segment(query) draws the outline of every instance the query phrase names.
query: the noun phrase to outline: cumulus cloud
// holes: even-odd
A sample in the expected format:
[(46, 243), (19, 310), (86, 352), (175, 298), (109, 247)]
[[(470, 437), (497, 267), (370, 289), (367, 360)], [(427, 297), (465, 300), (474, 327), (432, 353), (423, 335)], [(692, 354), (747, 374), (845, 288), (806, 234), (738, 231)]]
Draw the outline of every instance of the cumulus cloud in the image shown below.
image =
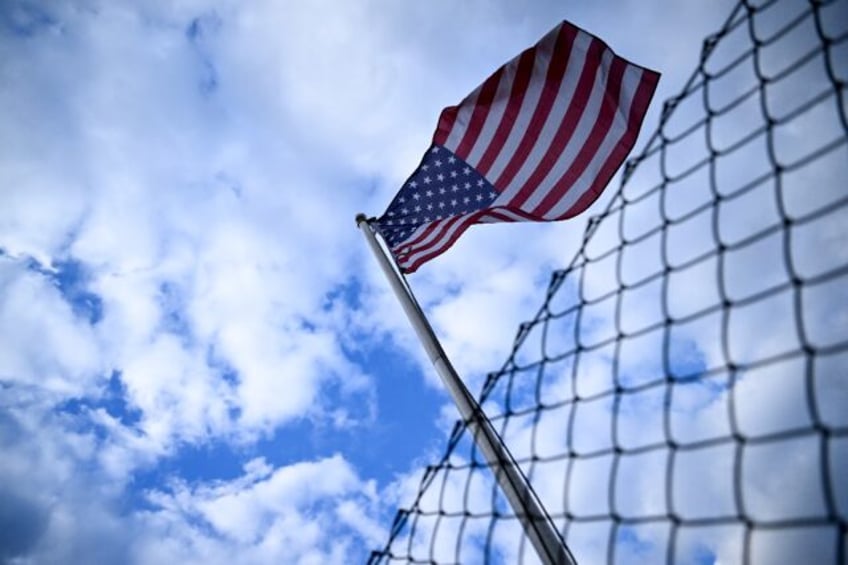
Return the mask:
[(4, 336), (0, 349), (0, 379), (5, 381), (13, 379), (24, 385), (35, 386), (56, 398), (92, 393), (96, 390), (100, 372), (104, 370), (103, 363), (98, 354), (96, 334), (87, 321), (79, 318), (62, 296), (60, 290), (45, 277), (28, 269), (25, 262), (0, 255), (0, 331)]
[[(245, 465), (243, 475), (235, 480), (194, 487), (179, 482), (165, 491), (152, 491), (148, 496), (157, 509), (138, 516), (150, 537), (137, 543), (140, 561), (147, 562), (169, 559), (226, 563), (234, 559), (251, 563), (264, 563), (281, 560), (294, 563), (344, 563), (352, 546), (360, 547), (363, 539), (372, 542), (384, 535), (383, 529), (369, 517), (378, 501), (374, 482), (363, 482), (341, 456), (301, 463), (274, 470), (263, 459), (253, 459)], [(325, 534), (329, 529), (336, 533), (331, 538)]]
[[(355, 212), (378, 213), (421, 157), (442, 107), (455, 103), (491, 71), (566, 16), (603, 37), (624, 55), (664, 72), (659, 99), (680, 85), (701, 47), (697, 41), (724, 10), (620, 1), (614, 21), (605, 6), (564, 9), (556, 3), (482, 2), (384, 5), (379, 3), (155, 2), (143, 5), (82, 0), (47, 6), (25, 1), (7, 2), (0, 12), (0, 105), (7, 109), (0, 132), (0, 359), (1, 483), (16, 487), (0, 493), (0, 524), (15, 523), (0, 538), (0, 559), (24, 562), (298, 561), (345, 562), (382, 542), (393, 504), (411, 500), (421, 476), (416, 467), (392, 484), (376, 484), (348, 453), (278, 463), (252, 455), (236, 477), (172, 478), (140, 487), (138, 478), (188, 446), (228, 445), (247, 454), (259, 442), (305, 420), (340, 429), (366, 428), (376, 416), (374, 372), (356, 356), (371, 339), (414, 358), (429, 387), (437, 380), (352, 224)], [(570, 260), (582, 241), (585, 218), (561, 225), (475, 228), (434, 266), (423, 269), (411, 281), (446, 348), (475, 392), (509, 350), (516, 325), (534, 311), (550, 270)], [(688, 399), (702, 415), (686, 421), (693, 434), (714, 432), (722, 395), (703, 390)], [(670, 307), (683, 313), (715, 298), (680, 272)], [(491, 482), (466, 487), (457, 473), (444, 485), (444, 500), (491, 503)], [(841, 253), (842, 225), (834, 220), (825, 231), (798, 226), (798, 239)], [(656, 318), (643, 296), (629, 296), (627, 330), (641, 328)], [(750, 291), (742, 281), (763, 271), (740, 253), (730, 268), (739, 297)], [(600, 354), (579, 382), (588, 391), (601, 389), (610, 379)], [(723, 357), (694, 329), (674, 342), (695, 345), (708, 364)], [(804, 297), (832, 328), (845, 322), (826, 307), (826, 291)], [(628, 360), (632, 378), (649, 374), (656, 359), (638, 348)], [(602, 296), (615, 265), (597, 265), (586, 286)], [(793, 411), (791, 377), (775, 376), (774, 399)], [(556, 421), (533, 439), (538, 449), (561, 449)], [(474, 541), (466, 556), (487, 540), (482, 522), (471, 521), (464, 531)], [(628, 238), (656, 219), (647, 211), (626, 220)], [(752, 360), (781, 350), (776, 338), (744, 352)], [(562, 400), (569, 388), (566, 366), (548, 388)], [(497, 540), (520, 540), (515, 522), (498, 524)], [(628, 277), (650, 266), (645, 252), (628, 259)], [(746, 409), (757, 389), (740, 380), (736, 398)], [(450, 561), (459, 530), (443, 522), (451, 543), (437, 550)], [(507, 434), (517, 447), (529, 441), (529, 427), (516, 427)], [(797, 187), (821, 178), (801, 170), (786, 175)], [(645, 400), (624, 417), (643, 422), (653, 401)], [(495, 542), (507, 562), (521, 552), (513, 541)], [(743, 334), (769, 317), (767, 312), (732, 327)], [(599, 340), (612, 326), (600, 312), (592, 331)], [(624, 19), (635, 29), (657, 26), (663, 33), (636, 34), (619, 23)], [(798, 268), (821, 273), (823, 264), (807, 257)], [(751, 426), (768, 426), (751, 400)], [(752, 206), (722, 204), (722, 214), (733, 215)], [(449, 427), (448, 408), (433, 416)], [(810, 204), (795, 191), (792, 206)], [(678, 200), (680, 214), (696, 198)], [(602, 411), (579, 416), (595, 423)], [(826, 413), (840, 418), (835, 400)], [(720, 132), (730, 144), (733, 128)]]

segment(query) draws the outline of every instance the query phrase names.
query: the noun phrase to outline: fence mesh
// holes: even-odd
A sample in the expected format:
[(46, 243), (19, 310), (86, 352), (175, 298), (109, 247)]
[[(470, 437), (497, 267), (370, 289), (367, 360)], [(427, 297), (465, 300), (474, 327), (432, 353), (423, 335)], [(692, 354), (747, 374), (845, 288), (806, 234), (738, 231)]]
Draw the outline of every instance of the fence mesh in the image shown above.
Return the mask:
[[(520, 326), (511, 355), (501, 370), (489, 375), (479, 398), (580, 563), (848, 563), (848, 118), (845, 88), (848, 71), (848, 1), (741, 1), (719, 31), (705, 39), (698, 67), (679, 95), (665, 102), (658, 128), (642, 153), (626, 164), (621, 187), (604, 212), (591, 220), (581, 249), (568, 268), (553, 273), (543, 304), (534, 319)], [(385, 547), (372, 553), (370, 562), (465, 563), (536, 562), (536, 556), (462, 423), (458, 421), (441, 461), (427, 468), (412, 506), (398, 511)]]

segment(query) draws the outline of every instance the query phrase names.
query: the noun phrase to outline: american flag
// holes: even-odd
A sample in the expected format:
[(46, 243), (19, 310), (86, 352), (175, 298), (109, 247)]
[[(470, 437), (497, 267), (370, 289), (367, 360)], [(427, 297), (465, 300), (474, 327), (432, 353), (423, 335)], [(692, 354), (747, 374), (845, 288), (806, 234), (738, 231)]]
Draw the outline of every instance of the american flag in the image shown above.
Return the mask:
[(446, 251), (467, 228), (476, 223), (560, 220), (576, 216), (596, 200), (633, 146), (660, 75), (617, 56), (603, 41), (567, 22), (562, 22), (533, 46), (500, 68), (458, 105), (443, 109), (432, 144), (417, 168), (376, 223), (402, 271), (410, 274), (425, 262)]

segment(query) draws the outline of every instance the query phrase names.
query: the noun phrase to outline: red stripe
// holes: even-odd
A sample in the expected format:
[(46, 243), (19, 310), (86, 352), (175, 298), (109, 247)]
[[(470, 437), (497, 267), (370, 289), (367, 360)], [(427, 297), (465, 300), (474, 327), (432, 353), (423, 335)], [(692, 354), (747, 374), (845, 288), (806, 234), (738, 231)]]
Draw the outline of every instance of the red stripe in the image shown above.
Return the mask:
[(606, 187), (621, 164), (634, 145), (641, 125), (641, 118), (645, 113), (656, 88), (660, 75), (647, 69), (643, 69), (642, 78), (635, 94), (628, 118), (628, 127), (614, 149), (601, 168), (590, 188), (583, 194), (573, 206), (562, 215), (554, 219), (563, 219), (572, 217), (582, 212), (592, 204), (600, 195)]
[[(464, 232), (473, 225), (485, 222), (490, 219), (497, 222), (540, 221), (549, 221), (539, 217), (533, 216), (522, 210), (506, 206), (501, 206), (494, 208), (481, 210), (468, 215), (454, 217), (448, 222), (435, 222), (430, 225), (427, 233), (431, 233), (437, 223), (441, 231), (447, 233), (456, 222), (463, 222), (449, 238), (438, 237), (419, 249), (414, 249), (409, 252), (395, 255), (402, 272), (408, 274), (415, 272), (421, 265), (447, 251)], [(426, 249), (434, 249), (422, 255), (413, 262), (407, 262), (412, 255), (420, 253)], [(518, 216), (523, 219), (516, 219), (502, 212), (507, 211)], [(421, 241), (425, 234), (416, 239)], [(403, 247), (409, 245), (404, 243)]]
[[(437, 238), (422, 247), (401, 255), (396, 256), (403, 272), (408, 273), (414, 272), (419, 266), (433, 258), (447, 251), (466, 230), (473, 225), (481, 223), (490, 218), (495, 221), (506, 222), (513, 222), (520, 221), (498, 211), (501, 210), (508, 211), (521, 217), (525, 220), (532, 220), (536, 219), (525, 212), (507, 207), (498, 207), (489, 209), (484, 209), (467, 215), (455, 217), (453, 221), (442, 224), (443, 230), (446, 234), (458, 220), (462, 223), (450, 236)], [(406, 263), (410, 256), (421, 253), (429, 248), (433, 250), (425, 253), (411, 263)]]
[(431, 225), (433, 229), (429, 232), (437, 231), (436, 237), (429, 242), (419, 246), (415, 246), (407, 252), (397, 256), (399, 262), (405, 270), (409, 262), (410, 258), (422, 251), (439, 245), (444, 238), (444, 234), (448, 232), (453, 225), (461, 222), (469, 216), (455, 216), (444, 222), (435, 222), (439, 226)]
[(451, 106), (444, 108), (440, 115), (436, 131), (433, 138), (433, 143), (437, 145), (444, 145), (448, 138), (453, 128), (459, 110), (459, 106)]
[[(466, 216), (461, 215), (448, 218), (441, 220), (431, 221), (420, 234), (414, 239), (405, 241), (395, 246), (392, 250), (399, 259), (413, 254), (418, 251), (417, 246), (436, 230), (442, 231), (449, 228), (452, 224)], [(407, 251), (397, 251), (404, 248), (411, 248)]]
[[(568, 101), (568, 109), (553, 138), (550, 145), (534, 171), (516, 195), (509, 203), (519, 208), (532, 194), (556, 164), (558, 158), (562, 153), (569, 142), (585, 110), (592, 92), (595, 80), (602, 62), (604, 47), (600, 41), (592, 37), (585, 59), (584, 65), (574, 93), (574, 98)], [(593, 128), (591, 136), (597, 131), (597, 123)], [(604, 117), (603, 112), (605, 103), (601, 109), (601, 121)], [(611, 72), (610, 83), (615, 77)]]
[(536, 48), (526, 49), (520, 56), (508, 102), (503, 115), (493, 137), (480, 160), (475, 167), (483, 176), (487, 174), (511, 132), (517, 118), (530, 82), (534, 65)]
[(546, 121), (554, 103), (565, 73), (568, 59), (577, 33), (576, 29), (568, 25), (563, 25), (557, 38), (556, 44), (551, 55), (551, 59), (541, 96), (532, 116), (527, 129), (518, 147), (501, 175), (493, 184), (500, 190), (509, 184), (525, 161)]
[(476, 222), (481, 224), (490, 223), (511, 223), (515, 222), (524, 221), (524, 220), (515, 219), (509, 216), (501, 214), (487, 214)]
[(501, 79), (505, 67), (502, 66), (481, 85), (479, 93), (476, 99), (476, 103), (464, 135), (460, 143), (454, 153), (463, 159), (466, 159), (477, 140), (489, 113)]
[[(404, 259), (398, 258), (403, 273), (411, 273), (424, 263), (447, 251), (464, 232), (473, 225), (481, 223), (490, 218), (495, 221), (504, 222), (512, 222), (521, 221), (499, 212), (500, 209), (508, 211), (520, 216), (526, 220), (538, 219), (531, 216), (525, 212), (507, 207), (498, 207), (478, 211), (468, 215), (459, 217), (464, 222), (446, 239), (442, 238), (432, 241), (425, 247), (414, 252), (419, 253), (424, 249), (432, 248), (433, 250), (421, 256), (413, 262), (405, 266), (402, 262), (412, 254), (405, 255)], [(449, 231), (450, 225), (445, 231)]]
[(489, 208), (483, 208), (469, 213), (446, 217), (440, 220), (434, 220), (427, 223), (423, 231), (417, 235), (414, 239), (410, 239), (412, 235), (408, 238), (397, 244), (391, 248), (392, 252), (398, 257), (409, 255), (416, 252), (415, 248), (414, 250), (405, 253), (399, 252), (400, 249), (408, 247), (416, 247), (432, 233), (435, 229), (442, 229), (442, 225), (450, 227), (456, 220), (464, 218), (479, 211), (485, 211)]
[(556, 182), (537, 206), (533, 209), (533, 213), (542, 216), (554, 206), (573, 185), (590, 165), (592, 160), (598, 153), (600, 147), (611, 128), (620, 106), (620, 98), (624, 72), (627, 65), (625, 61), (615, 56), (611, 67), (609, 78), (598, 119), (588, 139), (562, 177)]
[[(539, 221), (539, 218), (532, 215), (520, 209), (517, 209), (510, 206), (502, 206), (488, 210), (487, 213), (493, 216), (500, 218), (504, 221), (514, 222), (517, 221)], [(500, 210), (504, 210), (521, 217), (523, 220), (517, 220), (498, 212)]]
[(458, 219), (465, 220), (447, 239), (441, 238), (434, 241), (428, 244), (428, 248), (436, 247), (434, 250), (423, 254), (413, 262), (407, 265), (402, 265), (402, 270), (406, 273), (412, 273), (421, 265), (448, 250), (455, 242), (469, 227), (477, 223), (477, 218), (485, 213), (485, 211), (479, 211), (468, 215), (458, 217)]
[(409, 241), (406, 240), (398, 244), (390, 250), (400, 259), (414, 252), (414, 246), (423, 238), (424, 238), (435, 229), (440, 222), (430, 222), (424, 229), (420, 235), (413, 240)]

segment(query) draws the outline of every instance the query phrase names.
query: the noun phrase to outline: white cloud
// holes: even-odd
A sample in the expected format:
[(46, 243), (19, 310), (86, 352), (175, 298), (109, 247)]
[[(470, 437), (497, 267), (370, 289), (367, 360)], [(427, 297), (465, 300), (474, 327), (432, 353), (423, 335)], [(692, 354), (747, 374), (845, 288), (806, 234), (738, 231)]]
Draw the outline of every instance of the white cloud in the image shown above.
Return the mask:
[(24, 563), (80, 561), (154, 563), (167, 559), (188, 562), (229, 562), (266, 563), (270, 561), (344, 563), (353, 555), (364, 556), (370, 545), (386, 538), (382, 518), (390, 507), (378, 495), (375, 482), (362, 479), (349, 462), (340, 456), (273, 467), (260, 457), (245, 463), (242, 474), (230, 480), (190, 483), (177, 479), (141, 494), (147, 499), (142, 506), (120, 504), (126, 477), (115, 476), (107, 464), (93, 464), (107, 450), (101, 445), (115, 439), (100, 436), (98, 430), (71, 432), (80, 421), (69, 415), (44, 416), (31, 405), (0, 409), (0, 444), (7, 455), (0, 465), (2, 483), (16, 487), (0, 489), (0, 498), (13, 514), (0, 511), (0, 522), (8, 535), (0, 536), (3, 559)]
[(80, 319), (63, 299), (58, 288), (43, 277), (27, 269), (24, 262), (0, 255), (0, 332), (4, 337), (0, 342), (0, 379), (40, 388), (46, 394), (56, 398), (94, 393), (106, 367), (98, 355), (98, 345), (95, 333), (86, 320)]
[[(342, 455), (277, 466), (255, 458), (236, 480), (174, 483), (151, 491), (146, 512), (115, 507), (138, 470), (150, 469), (185, 445), (221, 441), (244, 446), (307, 417), (351, 429), (375, 417), (374, 382), (348, 355), (367, 337), (384, 338), (416, 359), (431, 385), (435, 376), (352, 224), (355, 211), (378, 212), (419, 159), (441, 107), (459, 101), (487, 72), (526, 46), (564, 15), (594, 31), (624, 55), (665, 72), (657, 100), (678, 89), (697, 57), (699, 39), (721, 19), (724, 8), (620, 2), (612, 19), (608, 8), (503, 3), (359, 4), (211, 3), (200, 1), (146, 4), (75, 2), (43, 8), (19, 2), (3, 9), (14, 27), (32, 29), (22, 36), (0, 31), (0, 105), (7, 109), (0, 132), (0, 334), (1, 438), (6, 456), (0, 466), (0, 480), (21, 487), (17, 504), (32, 516), (31, 544), (14, 549), (43, 561), (247, 561), (346, 562), (354, 552), (385, 539), (385, 505), (411, 500), (420, 472), (412, 471), (381, 491)], [(447, 254), (411, 282), (473, 392), (479, 390), (485, 370), (497, 369), (512, 343), (517, 323), (533, 314), (551, 266), (566, 265), (582, 239), (585, 218), (560, 225), (475, 227)], [(69, 258), (85, 266), (85, 288), (102, 299), (102, 318), (93, 324), (79, 316), (48, 275), (23, 268), (29, 256), (47, 269)], [(694, 413), (680, 424), (690, 434), (726, 433), (723, 395), (701, 389), (677, 400)], [(844, 315), (827, 309), (830, 287), (805, 290), (812, 337), (832, 340), (824, 327), (844, 329)], [(756, 400), (760, 388), (751, 373), (735, 389), (743, 425), (752, 429), (778, 425)], [(827, 172), (787, 171), (788, 201), (799, 211), (810, 202), (803, 187), (840, 176), (837, 159)], [(778, 370), (769, 375), (771, 405), (797, 417), (798, 382)], [(796, 227), (800, 239), (841, 259), (840, 227), (829, 221), (827, 229)], [(690, 311), (715, 297), (681, 273), (670, 308)], [(580, 394), (609, 385), (608, 358), (585, 356)], [(702, 339), (709, 328), (691, 327), (674, 344), (692, 345), (711, 365), (724, 360), (719, 344)], [(631, 294), (625, 326), (635, 330), (657, 319), (651, 296)], [(733, 334), (752, 335), (758, 327), (777, 327), (784, 316), (778, 308), (732, 321)], [(130, 424), (102, 406), (113, 371), (136, 421)], [(734, 291), (746, 292), (745, 280), (774, 272), (740, 254), (731, 267)], [(546, 419), (536, 440), (537, 450), (562, 450), (561, 420)], [(770, 218), (773, 208), (721, 204), (722, 221), (744, 212), (748, 226)], [(740, 354), (760, 360), (785, 346), (774, 332)], [(626, 358), (632, 374), (649, 375), (657, 356), (639, 348)], [(628, 236), (657, 219), (647, 206), (625, 220)], [(602, 295), (615, 266), (587, 273), (588, 289)], [(579, 415), (600, 431), (580, 439), (581, 447), (601, 443), (602, 410)], [(740, 542), (718, 534), (713, 541), (722, 560), (732, 561)], [(514, 525), (505, 525), (497, 549), (511, 559), (516, 554)], [(353, 280), (362, 287), (357, 306), (333, 294)], [(369, 404), (368, 410), (349, 410), (324, 399), (332, 387), (345, 402)], [(570, 390), (566, 366), (548, 390), (564, 399)], [(635, 429), (651, 412), (639, 403), (622, 420)], [(459, 473), (446, 484), (451, 502), (465, 495)], [(511, 429), (518, 453), (529, 444), (528, 427)], [(473, 485), (474, 504), (489, 505), (490, 487)], [(599, 313), (591, 329), (596, 338), (614, 326)], [(780, 130), (783, 151), (806, 132)], [(547, 495), (558, 500), (561, 481), (552, 468)], [(527, 342), (526, 359), (539, 358), (542, 341)], [(481, 521), (465, 530), (476, 542), (485, 539)], [(627, 273), (653, 265), (639, 252)], [(587, 473), (584, 493), (597, 492), (599, 477)], [(819, 272), (826, 263), (803, 257), (803, 268)], [(587, 552), (604, 548), (597, 536), (587, 536)], [(53, 408), (78, 401), (79, 416)], [(694, 194), (675, 201), (683, 210), (696, 199)], [(816, 203), (833, 202), (832, 195), (817, 193)], [(646, 441), (650, 428), (627, 439)], [(452, 541), (438, 553), (452, 559)], [(614, 231), (594, 239), (616, 242)], [(660, 111), (655, 102), (646, 130)], [(113, 540), (98, 554), (98, 540)], [(779, 484), (753, 495), (767, 497)], [(690, 239), (705, 233), (696, 225)]]
[[(180, 538), (195, 548), (214, 547), (203, 559), (224, 563), (237, 557), (242, 562), (259, 563), (280, 560), (296, 563), (345, 563), (345, 549), (362, 551), (360, 535), (369, 542), (386, 535), (367, 514), (374, 512), (377, 502), (374, 484), (361, 481), (347, 462), (339, 455), (310, 463), (305, 461), (274, 470), (262, 460), (252, 460), (245, 468), (245, 476), (232, 481), (197, 487), (177, 483), (170, 492), (151, 492), (150, 499), (159, 509), (141, 517), (153, 538), (161, 528), (176, 529), (164, 537), (165, 544), (149, 539), (138, 545), (142, 562), (153, 562), (164, 557), (197, 560), (205, 551), (179, 555), (170, 544), (171, 538)], [(338, 533), (331, 538), (326, 536), (328, 528)], [(204, 525), (212, 526), (211, 532)]]

